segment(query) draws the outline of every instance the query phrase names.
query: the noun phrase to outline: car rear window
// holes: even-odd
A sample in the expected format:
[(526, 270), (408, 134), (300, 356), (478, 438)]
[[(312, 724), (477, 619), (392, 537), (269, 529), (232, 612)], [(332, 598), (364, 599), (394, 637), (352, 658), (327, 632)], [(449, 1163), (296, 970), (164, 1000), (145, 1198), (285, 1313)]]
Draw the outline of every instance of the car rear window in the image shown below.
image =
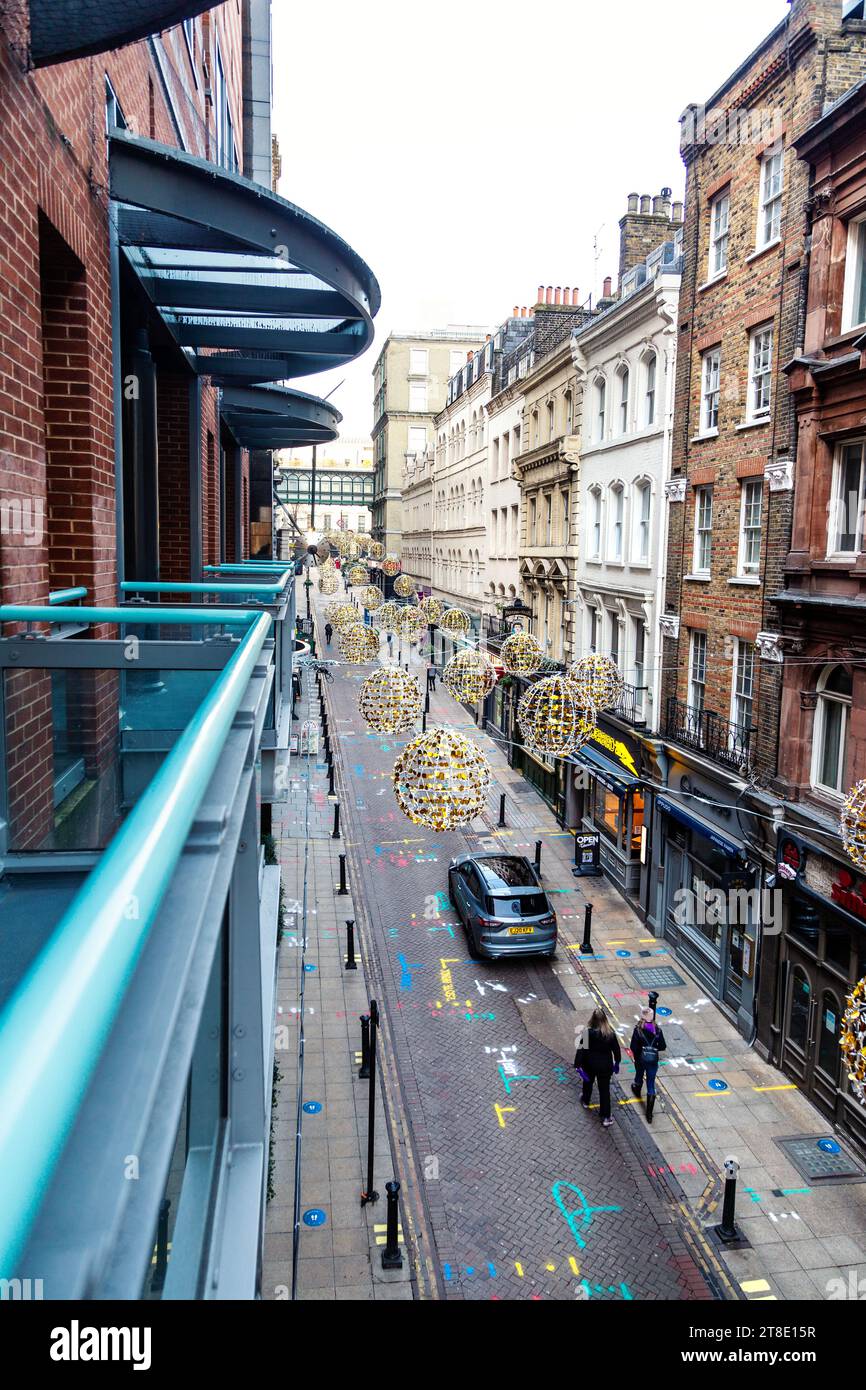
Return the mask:
[(550, 910), (546, 897), (543, 893), (533, 893), (516, 896), (498, 895), (488, 896), (487, 902), (490, 915), (499, 918), (512, 916), (519, 917), (539, 916), (547, 914)]
[(529, 863), (525, 858), (516, 856), (493, 856), (480, 859), (478, 865), (489, 888), (493, 893), (513, 888), (536, 887), (537, 881)]

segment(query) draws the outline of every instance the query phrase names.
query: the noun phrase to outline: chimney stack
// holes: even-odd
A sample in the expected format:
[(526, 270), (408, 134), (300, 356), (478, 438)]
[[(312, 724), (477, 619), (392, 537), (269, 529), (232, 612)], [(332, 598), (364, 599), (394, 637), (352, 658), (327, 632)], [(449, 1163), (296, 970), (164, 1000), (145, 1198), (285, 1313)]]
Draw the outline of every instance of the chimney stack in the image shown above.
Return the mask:
[(604, 279), (603, 286), (603, 297), (607, 299), (611, 298), (612, 294), (612, 278), (608, 276)]
[(681, 223), (683, 220), (684, 206), (681, 201), (673, 202), (672, 209), (672, 221), (676, 223)]
[(620, 219), (620, 238), (619, 281), (621, 285), (624, 275), (635, 266), (643, 263), (654, 250), (665, 242), (670, 241), (682, 223), (683, 203), (672, 203), (672, 190), (668, 187), (663, 187), (658, 195), (647, 195), (629, 194), (626, 214)]

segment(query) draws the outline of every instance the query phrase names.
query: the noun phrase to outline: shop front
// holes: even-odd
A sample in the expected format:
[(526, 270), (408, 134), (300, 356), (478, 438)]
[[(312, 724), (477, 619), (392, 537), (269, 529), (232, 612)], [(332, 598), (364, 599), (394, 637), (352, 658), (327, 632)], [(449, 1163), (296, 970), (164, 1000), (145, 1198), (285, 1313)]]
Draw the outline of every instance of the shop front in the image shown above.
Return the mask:
[(545, 760), (540, 753), (533, 753), (528, 747), (518, 743), (513, 746), (513, 765), (536, 789), (554, 812), (560, 824), (565, 824), (566, 793), (568, 764), (564, 759)]
[(725, 794), (730, 802), (731, 789), (718, 782), (699, 782), (693, 773), (679, 769), (669, 784), (669, 791), (656, 796), (657, 827), (655, 864), (661, 899), (658, 926), (678, 959), (722, 1007), (746, 1038), (753, 1033), (755, 983), (762, 900), (760, 871), (748, 859), (740, 834), (735, 805), (725, 803)]
[(768, 1047), (779, 1066), (833, 1124), (850, 1135), (861, 1150), (866, 1153), (866, 1110), (852, 1094), (839, 1044), (847, 995), (866, 974), (866, 880), (857, 874), (850, 862), (834, 859), (804, 838), (783, 832), (779, 839), (777, 890), (782, 896), (782, 932), (779, 955), (775, 1014), (769, 1022)]
[(645, 794), (640, 775), (641, 763), (641, 744), (616, 727), (601, 720), (590, 741), (569, 760), (573, 792), (583, 794), (575, 800), (576, 812), (568, 821), (600, 836), (600, 861), (603, 872), (627, 898), (637, 903), (641, 894), (642, 859), (645, 849)]

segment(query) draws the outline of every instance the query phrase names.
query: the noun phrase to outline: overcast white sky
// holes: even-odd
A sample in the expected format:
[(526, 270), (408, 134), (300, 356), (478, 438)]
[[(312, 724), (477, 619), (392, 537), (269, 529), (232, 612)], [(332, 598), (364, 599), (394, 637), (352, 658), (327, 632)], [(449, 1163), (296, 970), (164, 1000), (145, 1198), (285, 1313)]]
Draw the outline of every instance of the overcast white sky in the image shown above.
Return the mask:
[(442, 0), (427, 6), (415, 0), (317, 0), (311, 4), (274, 0), (274, 124), (284, 158), (280, 193), (334, 228), (370, 264), (382, 287), (375, 345), (345, 371), (300, 379), (299, 388), (324, 396), (345, 377), (333, 399), (344, 414), (343, 434), (367, 435), (372, 427), (372, 366), (388, 332), (466, 323), (496, 326), (519, 304), (532, 304), (539, 284), (579, 286), (582, 296), (600, 293), (603, 277), (617, 274), (618, 226), (629, 192), (656, 193), (666, 184), (681, 198), (685, 177), (678, 150), (680, 113), (689, 102), (702, 103), (787, 12), (786, 0), (728, 0), (716, 11), (703, 0), (575, 0), (497, 0), (483, 4)]

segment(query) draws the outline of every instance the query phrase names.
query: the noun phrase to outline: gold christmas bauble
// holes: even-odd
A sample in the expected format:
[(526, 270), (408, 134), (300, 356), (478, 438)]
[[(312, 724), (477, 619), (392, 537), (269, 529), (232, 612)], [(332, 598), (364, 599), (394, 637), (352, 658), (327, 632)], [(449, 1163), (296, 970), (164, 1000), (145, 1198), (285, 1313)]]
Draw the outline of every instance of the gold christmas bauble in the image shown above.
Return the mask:
[(375, 626), (385, 632), (395, 633), (400, 609), (398, 605), (389, 601), (382, 604), (375, 614), (374, 619)]
[(840, 1045), (853, 1093), (861, 1105), (866, 1106), (866, 979), (861, 979), (846, 1000), (846, 1009), (842, 1019)]
[(439, 624), (443, 611), (443, 605), (439, 600), (431, 596), (420, 599), (419, 605), (426, 618), (428, 625), (435, 625)]
[(395, 554), (388, 554), (381, 564), (381, 569), (387, 576), (392, 577), (399, 575), (401, 568), (401, 559)]
[(417, 587), (416, 581), (407, 575), (401, 575), (395, 580), (394, 587), (394, 593), (403, 598), (411, 598), (416, 591)]
[(416, 605), (408, 605), (399, 609), (395, 630), (402, 637), (411, 642), (416, 641), (426, 631), (427, 621), (421, 609)]
[(471, 620), (466, 613), (458, 608), (451, 608), (446, 610), (439, 621), (439, 625), (442, 630), (453, 635), (465, 635), (471, 628)]
[(330, 543), (325, 539), (321, 539), (316, 548), (317, 557), (321, 560), (327, 560), (330, 556)]
[(575, 685), (563, 676), (551, 676), (538, 681), (525, 691), (518, 704), (517, 722), (526, 744), (533, 750), (549, 756), (567, 757), (590, 740), (596, 724), (596, 711), (580, 705)]
[(415, 677), (398, 666), (387, 666), (374, 671), (362, 684), (359, 696), (359, 710), (366, 721), (377, 733), (396, 734), (411, 729), (421, 716), (423, 700), (419, 683)]
[(600, 711), (615, 709), (621, 698), (624, 687), (623, 677), (612, 657), (597, 653), (592, 653), (575, 662), (568, 670), (566, 678), (576, 686), (579, 701)]
[(451, 694), (459, 701), (477, 705), (495, 686), (498, 673), (486, 653), (470, 648), (459, 651), (446, 664), (443, 674), (443, 682)]
[(367, 569), (364, 565), (356, 564), (350, 567), (348, 573), (348, 579), (351, 586), (359, 586), (368, 584), (370, 577)]
[(492, 772), (481, 751), (465, 736), (453, 730), (438, 728), (416, 737), (402, 752), (395, 763), (393, 777), (397, 802), (404, 814), (415, 823), (437, 831), (451, 830), (468, 825), (484, 811)]
[(860, 781), (849, 792), (841, 812), (841, 834), (844, 847), (851, 861), (862, 870), (866, 870), (866, 781)]
[(353, 604), (343, 600), (334, 600), (326, 606), (325, 612), (326, 618), (339, 632), (346, 626), (358, 623), (358, 613)]
[(381, 590), (376, 585), (370, 585), (364, 588), (360, 596), (362, 604), (367, 611), (372, 613), (380, 610), (384, 603), (384, 597)]
[(500, 658), (505, 670), (512, 674), (529, 675), (538, 671), (544, 660), (544, 653), (539, 643), (531, 634), (521, 631), (516, 631), (506, 638), (501, 647)]
[(381, 561), (385, 555), (385, 546), (380, 542), (371, 540), (367, 548), (369, 558), (376, 561)]
[(339, 577), (335, 571), (329, 571), (322, 574), (320, 580), (320, 591), (326, 595), (332, 595), (338, 592), (340, 585)]
[(366, 664), (379, 658), (379, 633), (371, 627), (356, 622), (347, 625), (340, 630), (340, 651), (345, 660), (352, 664)]

